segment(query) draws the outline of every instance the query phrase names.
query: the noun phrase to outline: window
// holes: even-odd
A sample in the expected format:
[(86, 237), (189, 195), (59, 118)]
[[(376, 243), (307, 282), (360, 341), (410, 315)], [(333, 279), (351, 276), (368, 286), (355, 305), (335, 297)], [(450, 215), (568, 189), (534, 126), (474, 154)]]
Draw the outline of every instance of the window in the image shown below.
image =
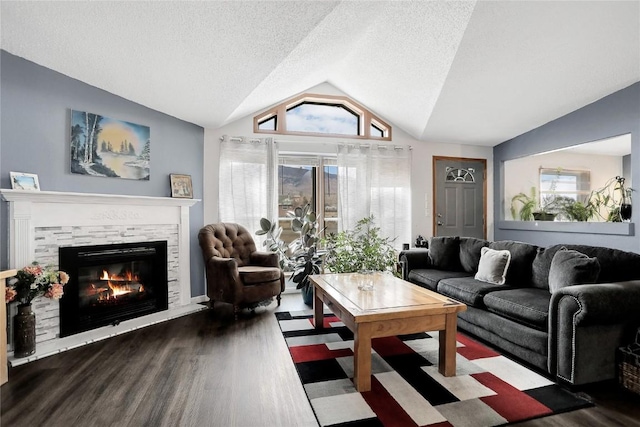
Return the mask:
[(263, 120), (258, 123), (258, 128), (261, 130), (265, 130), (276, 131), (277, 129), (277, 116), (271, 116), (273, 117), (268, 117), (263, 119)]
[(278, 211), (279, 223), (283, 230), (281, 237), (284, 242), (289, 243), (298, 237), (298, 233), (291, 231), (291, 219), (287, 216), (287, 212), (292, 211), (297, 207), (302, 207), (309, 203), (317, 214), (319, 227), (326, 233), (337, 232), (338, 228), (337, 207), (338, 198), (337, 167), (334, 159), (320, 156), (307, 156), (283, 155), (279, 157), (278, 176)]
[(254, 133), (268, 133), (325, 136), (329, 135), (368, 139), (391, 140), (391, 127), (363, 107), (346, 97), (311, 94), (306, 94), (287, 101), (254, 117)]
[(575, 200), (582, 200), (590, 194), (590, 171), (556, 169), (544, 168), (539, 168), (539, 174), (540, 202), (541, 206), (545, 206), (551, 201), (560, 197)]
[(343, 105), (335, 104), (324, 104), (308, 102), (305, 101), (286, 110), (286, 116), (287, 130), (295, 132), (301, 132), (348, 135), (358, 135), (360, 118), (357, 114), (347, 108)]

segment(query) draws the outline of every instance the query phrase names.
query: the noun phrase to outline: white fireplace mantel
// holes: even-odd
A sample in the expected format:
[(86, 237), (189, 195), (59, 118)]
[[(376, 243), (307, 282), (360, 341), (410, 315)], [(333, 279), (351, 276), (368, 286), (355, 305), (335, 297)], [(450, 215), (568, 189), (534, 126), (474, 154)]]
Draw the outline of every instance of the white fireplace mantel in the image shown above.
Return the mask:
[(4, 189), (0, 189), (0, 193), (3, 199), (10, 202), (18, 202), (22, 201), (38, 203), (67, 203), (96, 204), (125, 205), (130, 204), (149, 206), (184, 206), (189, 207), (200, 201), (200, 199), (140, 196), (109, 194), (81, 193), (49, 191), (39, 191)]

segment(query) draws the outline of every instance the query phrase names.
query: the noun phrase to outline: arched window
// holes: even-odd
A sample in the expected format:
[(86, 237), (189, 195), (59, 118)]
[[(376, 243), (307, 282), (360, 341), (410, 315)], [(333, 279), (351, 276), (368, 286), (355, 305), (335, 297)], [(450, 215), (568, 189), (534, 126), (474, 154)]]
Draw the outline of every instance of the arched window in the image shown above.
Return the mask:
[(254, 117), (254, 133), (265, 133), (325, 136), (346, 136), (353, 138), (391, 140), (391, 127), (360, 105), (345, 97), (311, 94), (304, 94), (283, 103)]

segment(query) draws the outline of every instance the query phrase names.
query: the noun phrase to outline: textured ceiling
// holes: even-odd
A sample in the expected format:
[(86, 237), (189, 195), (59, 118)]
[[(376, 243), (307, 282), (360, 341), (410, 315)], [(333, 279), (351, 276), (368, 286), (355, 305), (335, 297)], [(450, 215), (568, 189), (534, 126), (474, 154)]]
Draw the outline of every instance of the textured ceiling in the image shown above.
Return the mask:
[(0, 47), (11, 53), (136, 102), (206, 128), (213, 129), (259, 111), (326, 81), (419, 140), (492, 146), (541, 125), (640, 80), (640, 1), (485, 1), (359, 1), (102, 2), (0, 2)]

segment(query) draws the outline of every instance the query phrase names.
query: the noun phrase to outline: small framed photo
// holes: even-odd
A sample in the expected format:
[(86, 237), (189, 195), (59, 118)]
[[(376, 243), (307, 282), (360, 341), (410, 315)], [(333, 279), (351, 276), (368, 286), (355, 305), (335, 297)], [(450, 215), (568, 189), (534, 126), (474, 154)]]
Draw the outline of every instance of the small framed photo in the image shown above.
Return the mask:
[(171, 193), (172, 197), (177, 198), (193, 198), (192, 180), (190, 175), (174, 174), (170, 174), (171, 189)]
[(28, 190), (39, 191), (40, 189), (38, 178), (37, 174), (26, 173), (16, 172), (10, 172), (10, 177), (12, 189), (21, 190)]

